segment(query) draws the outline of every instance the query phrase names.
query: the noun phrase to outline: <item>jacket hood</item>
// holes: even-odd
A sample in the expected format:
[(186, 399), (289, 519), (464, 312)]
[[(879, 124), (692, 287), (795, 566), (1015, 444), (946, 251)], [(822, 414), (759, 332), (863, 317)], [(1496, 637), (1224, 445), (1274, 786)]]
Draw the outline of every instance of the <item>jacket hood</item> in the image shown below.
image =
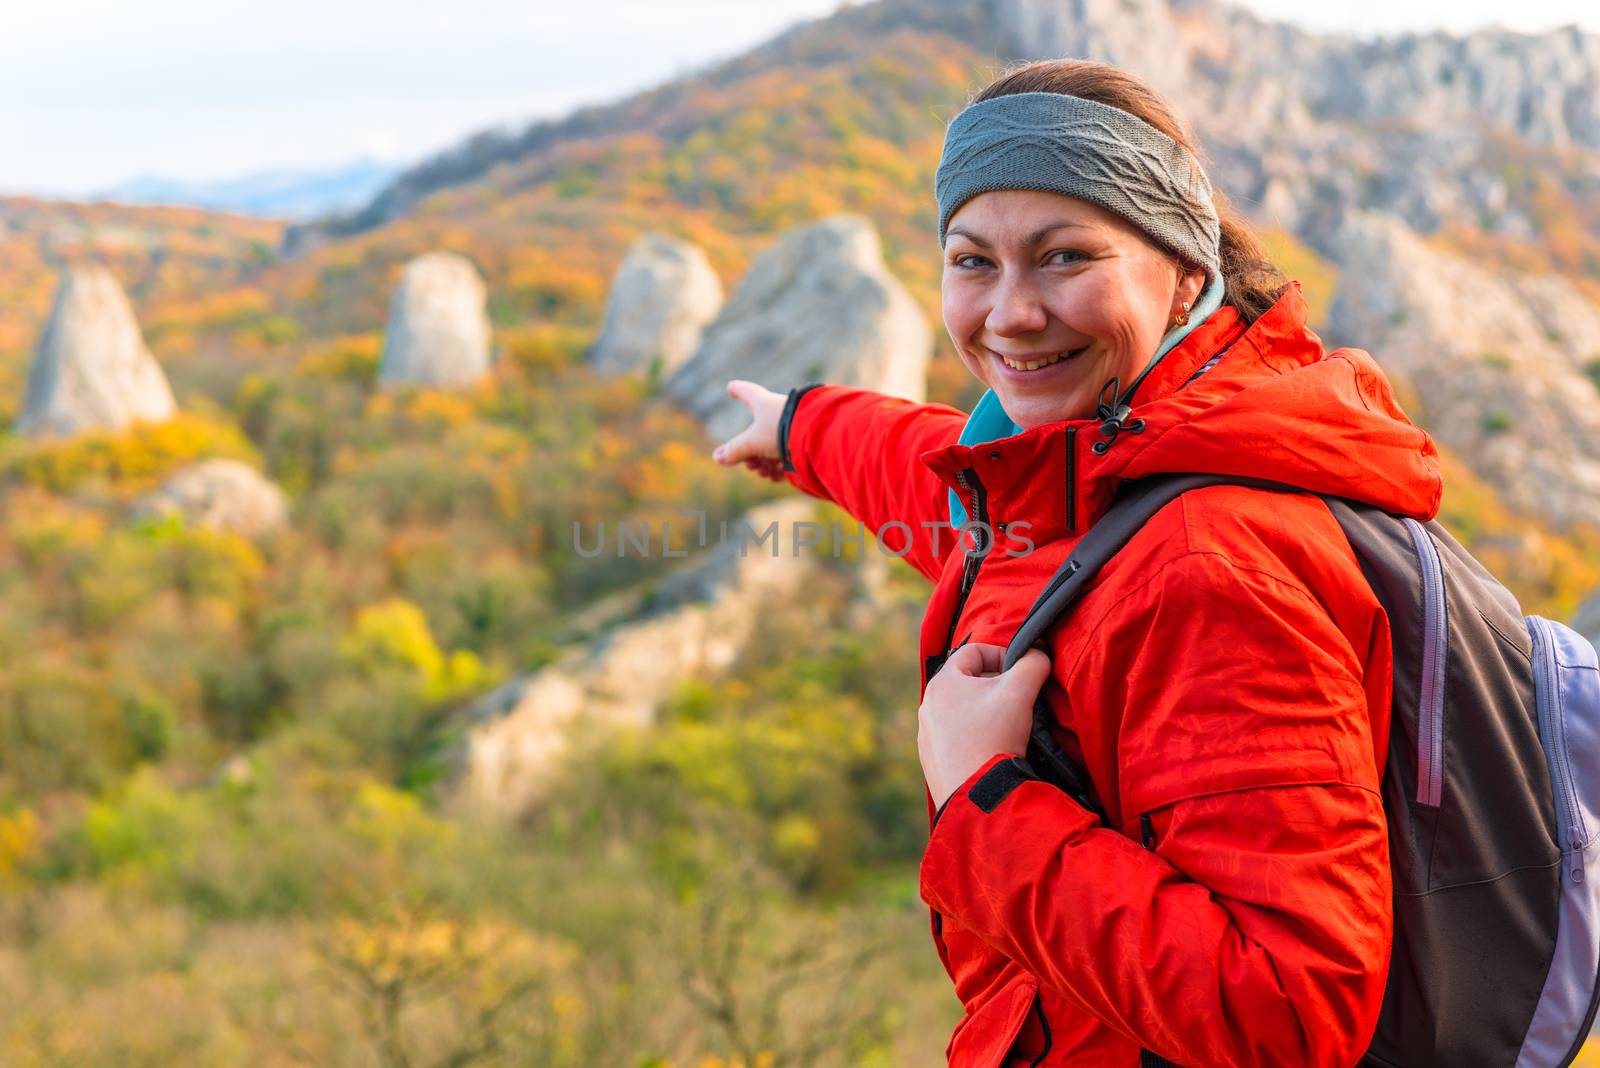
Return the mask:
[(1246, 326), (1232, 307), (1222, 307), (1164, 357), (1139, 388), (1122, 429), (1093, 419), (1061, 421), (981, 444), (945, 446), (922, 454), (921, 459), (970, 505), (974, 486), (981, 486), (991, 521), (1031, 516), (1036, 538), (1083, 532), (1108, 506), (1120, 481), (1174, 473), (1205, 473), (1267, 479), (1374, 505), (1390, 512), (1427, 520), (1437, 512), (1442, 490), (1436, 447), (1427, 434), (1406, 418), (1388, 381), (1369, 354), (1357, 348), (1327, 352), (1308, 324), (1305, 303), (1297, 281), (1258, 320)]

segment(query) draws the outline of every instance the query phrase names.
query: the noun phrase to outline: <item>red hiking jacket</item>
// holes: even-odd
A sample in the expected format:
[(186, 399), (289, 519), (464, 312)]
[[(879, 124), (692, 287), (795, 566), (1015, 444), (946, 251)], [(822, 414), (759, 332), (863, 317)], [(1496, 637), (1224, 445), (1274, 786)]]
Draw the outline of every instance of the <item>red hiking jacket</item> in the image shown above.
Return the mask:
[[(1056, 1065), (1133, 1067), (1142, 1047), (1185, 1067), (1266, 1065), (1348, 1067), (1366, 1050), (1381, 1005), (1392, 933), (1390, 872), (1379, 780), (1386, 754), (1392, 665), (1388, 624), (1337, 524), (1320, 498), (1217, 486), (1192, 492), (1165, 508), (1106, 567), (1051, 640), (1052, 676), (1045, 689), (1063, 747), (1085, 766), (1113, 824), (1108, 829), (1052, 786), (1015, 775), (1005, 754), (996, 754), (935, 813), (920, 876), (938, 951), (966, 1011), (947, 1048), (949, 1063), (965, 1067)], [(787, 432), (792, 485), (837, 504), (876, 531), (881, 542), (936, 583), (922, 626), (923, 683), (948, 647), (968, 640), (1005, 645), (1049, 576), (1108, 505), (1120, 480), (1176, 471), (1264, 477), (1425, 519), (1435, 514), (1442, 489), (1433, 442), (1404, 416), (1376, 363), (1362, 350), (1323, 351), (1296, 283), (1249, 328), (1225, 306), (1170, 352), (1142, 386), (1133, 412), (1146, 426), (1109, 437), (1094, 419), (1057, 422), (974, 447), (957, 444), (965, 414), (854, 388), (821, 386), (801, 395)], [(952, 531), (923, 526), (948, 520), (948, 490), (996, 531), (991, 552), (970, 562)]]

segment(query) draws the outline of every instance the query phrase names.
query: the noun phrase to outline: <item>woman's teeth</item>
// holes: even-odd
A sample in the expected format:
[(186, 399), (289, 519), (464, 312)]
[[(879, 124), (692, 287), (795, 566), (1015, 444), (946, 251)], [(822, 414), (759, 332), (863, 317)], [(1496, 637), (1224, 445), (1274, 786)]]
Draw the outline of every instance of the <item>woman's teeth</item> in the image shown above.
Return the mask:
[(1051, 365), (1069, 356), (1075, 355), (1084, 349), (1080, 348), (1056, 354), (1043, 359), (1029, 362), (1019, 361), (997, 353), (1007, 366), (1017, 370), (1030, 371)]

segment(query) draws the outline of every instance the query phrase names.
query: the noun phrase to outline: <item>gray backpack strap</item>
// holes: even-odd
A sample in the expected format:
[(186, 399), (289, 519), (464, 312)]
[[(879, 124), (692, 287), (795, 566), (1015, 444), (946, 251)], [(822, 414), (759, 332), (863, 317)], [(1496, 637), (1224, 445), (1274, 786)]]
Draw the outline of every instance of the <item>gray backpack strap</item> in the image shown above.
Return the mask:
[[(1187, 491), (1214, 485), (1240, 485), (1283, 492), (1306, 493), (1305, 489), (1265, 480), (1205, 474), (1185, 474), (1127, 483), (1131, 487), (1088, 531), (1042, 590), (1006, 649), (1002, 668), (1007, 671), (1034, 645), (1043, 648), (1046, 634), (1085, 593), (1105, 563), (1111, 559), (1153, 515)], [(1062, 749), (1049, 728), (1053, 718), (1042, 694), (1035, 704), (1027, 759), (1041, 778), (1055, 784), (1104, 821), (1106, 815), (1085, 773)]]
[[(1264, 480), (1214, 475), (1190, 474), (1137, 481), (1087, 532), (1036, 599), (1004, 653), (1003, 670), (1009, 670), (1033, 646), (1043, 647), (1048, 630), (1082, 597), (1102, 567), (1160, 510), (1187, 491), (1214, 485), (1239, 485), (1290, 493), (1307, 493), (1303, 488)], [(1103, 822), (1109, 822), (1086, 772), (1063, 751), (1049, 728), (1054, 718), (1041, 692), (1034, 705), (1032, 730), (1026, 758), (1042, 780), (1052, 782)], [(1140, 1068), (1176, 1068), (1171, 1062), (1146, 1050), (1140, 1050)]]

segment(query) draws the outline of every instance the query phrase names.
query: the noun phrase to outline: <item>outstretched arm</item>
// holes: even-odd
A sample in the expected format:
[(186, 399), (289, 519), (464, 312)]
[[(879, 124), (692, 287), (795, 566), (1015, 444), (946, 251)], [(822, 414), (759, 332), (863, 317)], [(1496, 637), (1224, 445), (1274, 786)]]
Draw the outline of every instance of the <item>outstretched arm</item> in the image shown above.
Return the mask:
[(752, 424), (712, 453), (723, 464), (743, 463), (769, 479), (785, 478), (798, 489), (837, 504), (873, 531), (887, 550), (901, 555), (929, 579), (937, 579), (944, 557), (956, 549), (956, 535), (948, 529), (947, 487), (919, 460), (922, 453), (956, 441), (967, 419), (963, 413), (946, 405), (921, 404), (860, 388), (826, 385), (808, 387), (790, 407), (790, 398), (741, 379), (729, 382), (728, 393), (751, 410)]

